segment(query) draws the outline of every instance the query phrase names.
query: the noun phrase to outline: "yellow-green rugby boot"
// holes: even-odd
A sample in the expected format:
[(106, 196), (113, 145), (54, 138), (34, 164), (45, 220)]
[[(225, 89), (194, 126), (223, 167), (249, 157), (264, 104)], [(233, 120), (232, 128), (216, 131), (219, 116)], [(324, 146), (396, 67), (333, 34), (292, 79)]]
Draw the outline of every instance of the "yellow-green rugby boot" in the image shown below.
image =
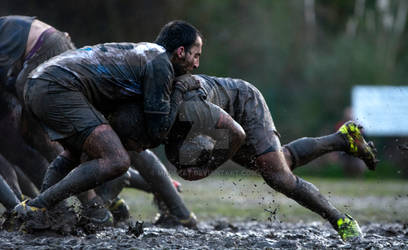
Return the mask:
[(363, 136), (361, 132), (362, 126), (353, 121), (348, 121), (341, 126), (338, 131), (343, 135), (345, 139), (348, 144), (346, 152), (350, 154), (363, 160), (367, 166), (371, 170), (375, 170), (378, 161), (376, 158), (375, 152), (377, 151), (375, 147), (373, 142), (371, 141), (367, 143)]
[(337, 222), (338, 230), (338, 232), (343, 241), (347, 241), (358, 238), (362, 238), (363, 236), (362, 232), (356, 220), (353, 219), (350, 215), (346, 214), (344, 218), (340, 218)]

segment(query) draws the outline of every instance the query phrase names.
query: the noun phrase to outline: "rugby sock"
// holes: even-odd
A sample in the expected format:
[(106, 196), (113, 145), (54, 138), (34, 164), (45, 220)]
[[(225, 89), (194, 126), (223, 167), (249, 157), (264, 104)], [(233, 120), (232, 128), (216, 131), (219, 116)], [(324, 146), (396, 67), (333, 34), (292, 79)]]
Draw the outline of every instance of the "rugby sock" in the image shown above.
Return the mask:
[(132, 153), (131, 157), (138, 157), (134, 162), (132, 158), (132, 163), (135, 162), (135, 166), (139, 172), (147, 182), (151, 184), (152, 189), (153, 193), (158, 194), (163, 201), (167, 206), (171, 214), (181, 219), (189, 218), (190, 212), (186, 207), (183, 201), (174, 187), (171, 180), (169, 175), (165, 167), (157, 157), (151, 151), (145, 151), (137, 155)]
[(59, 181), (64, 177), (74, 168), (78, 165), (78, 163), (67, 158), (63, 156), (60, 155), (56, 157), (56, 158), (49, 166), (44, 177), (44, 179), (41, 188), (41, 192), (42, 192), (53, 185)]
[[(294, 176), (296, 179), (295, 183), (291, 183), (295, 185), (294, 188), (290, 188), (290, 183), (286, 183), (284, 185), (281, 181), (281, 185), (276, 185), (276, 183), (271, 180), (264, 175), (264, 178), (267, 183), (276, 190), (282, 193), (288, 197), (294, 200), (301, 205), (305, 207), (318, 214), (329, 221), (333, 227), (337, 230), (337, 220), (345, 216), (337, 210), (319, 191), (314, 185), (296, 176)], [(291, 178), (292, 182), (294, 180)]]
[(0, 176), (0, 200), (1, 204), (3, 204), (6, 209), (9, 210), (13, 209), (20, 201), (16, 195), (1, 175)]
[(71, 196), (94, 188), (102, 183), (110, 180), (117, 177), (116, 173), (110, 168), (100, 166), (99, 161), (101, 159), (96, 159), (94, 160), (85, 162), (81, 164), (75, 168), (67, 175), (57, 183), (44, 191), (38, 196), (29, 202), (29, 205), (40, 207), (44, 207), (49, 208), (53, 206), (57, 203)]
[(326, 136), (314, 138), (308, 137), (304, 137), (291, 142), (288, 144), (284, 145), (289, 151), (291, 153), (292, 161), (292, 166), (290, 166), (292, 170), (300, 166), (304, 165), (317, 158), (329, 152), (336, 151), (341, 151), (345, 149), (346, 143), (343, 137), (338, 133), (334, 133)]

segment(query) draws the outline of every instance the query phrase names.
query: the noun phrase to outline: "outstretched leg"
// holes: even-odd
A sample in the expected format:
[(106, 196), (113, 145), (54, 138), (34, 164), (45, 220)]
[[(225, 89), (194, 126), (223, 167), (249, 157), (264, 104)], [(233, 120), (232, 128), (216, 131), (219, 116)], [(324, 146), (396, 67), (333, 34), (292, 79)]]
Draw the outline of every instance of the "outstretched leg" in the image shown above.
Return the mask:
[[(283, 152), (279, 150), (277, 151), (269, 152), (261, 155), (256, 158), (256, 163), (257, 171), (259, 171), (268, 185), (274, 189), (284, 194), (288, 197), (293, 199), (301, 205), (313, 211), (329, 221), (335, 230), (339, 231), (340, 235), (345, 238), (342, 226), (342, 222), (346, 220), (346, 216), (337, 210), (319, 191), (314, 185), (294, 175), (286, 162)], [(356, 232), (352, 232), (350, 236), (357, 236), (361, 234), (358, 230)], [(274, 138), (276, 140), (275, 145), (280, 145), (278, 139), (275, 135)]]
[(362, 127), (352, 121), (348, 121), (337, 132), (326, 136), (314, 138), (306, 137), (298, 139), (284, 146), (283, 150), (285, 155), (286, 161), (292, 170), (298, 167), (302, 166), (315, 159), (327, 153), (335, 151), (342, 151), (362, 159), (370, 170), (374, 170), (377, 162), (378, 162), (375, 156), (375, 151), (376, 151), (372, 142), (367, 143), (362, 135), (361, 130)]

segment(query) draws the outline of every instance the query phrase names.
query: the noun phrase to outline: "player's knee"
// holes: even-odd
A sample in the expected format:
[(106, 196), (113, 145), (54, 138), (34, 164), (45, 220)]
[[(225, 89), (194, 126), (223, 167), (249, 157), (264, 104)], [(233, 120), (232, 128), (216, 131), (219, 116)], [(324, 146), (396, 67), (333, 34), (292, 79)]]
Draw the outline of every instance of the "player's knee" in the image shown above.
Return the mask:
[(130, 164), (130, 159), (129, 155), (126, 152), (121, 154), (119, 152), (118, 156), (112, 159), (111, 160), (111, 166), (112, 174), (114, 174), (116, 176), (120, 176), (124, 174), (128, 171)]

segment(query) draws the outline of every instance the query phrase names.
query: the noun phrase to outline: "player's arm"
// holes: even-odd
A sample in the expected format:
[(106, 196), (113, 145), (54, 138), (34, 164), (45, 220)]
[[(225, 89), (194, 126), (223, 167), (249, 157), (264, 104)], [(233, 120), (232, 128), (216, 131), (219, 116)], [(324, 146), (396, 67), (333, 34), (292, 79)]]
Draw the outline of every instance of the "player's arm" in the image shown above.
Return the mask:
[(179, 176), (187, 180), (196, 180), (204, 178), (211, 174), (217, 168), (224, 163), (234, 155), (244, 142), (246, 135), (242, 127), (238, 123), (234, 121), (232, 117), (225, 112), (221, 110), (219, 121), (217, 123), (215, 130), (211, 133), (211, 137), (215, 140), (215, 145), (213, 150), (212, 155), (208, 161), (202, 164), (196, 166), (192, 165), (188, 166), (183, 166), (181, 165), (177, 166)]
[(191, 85), (187, 85), (184, 83), (175, 83), (173, 88), (173, 85), (174, 72), (170, 62), (160, 57), (159, 57), (147, 65), (144, 83), (144, 110), (146, 121), (146, 125), (147, 131), (153, 143), (157, 145), (164, 141), (174, 121), (177, 114), (177, 109), (179, 105), (183, 100), (183, 95), (185, 91), (199, 88), (199, 84), (197, 81), (195, 86)]

